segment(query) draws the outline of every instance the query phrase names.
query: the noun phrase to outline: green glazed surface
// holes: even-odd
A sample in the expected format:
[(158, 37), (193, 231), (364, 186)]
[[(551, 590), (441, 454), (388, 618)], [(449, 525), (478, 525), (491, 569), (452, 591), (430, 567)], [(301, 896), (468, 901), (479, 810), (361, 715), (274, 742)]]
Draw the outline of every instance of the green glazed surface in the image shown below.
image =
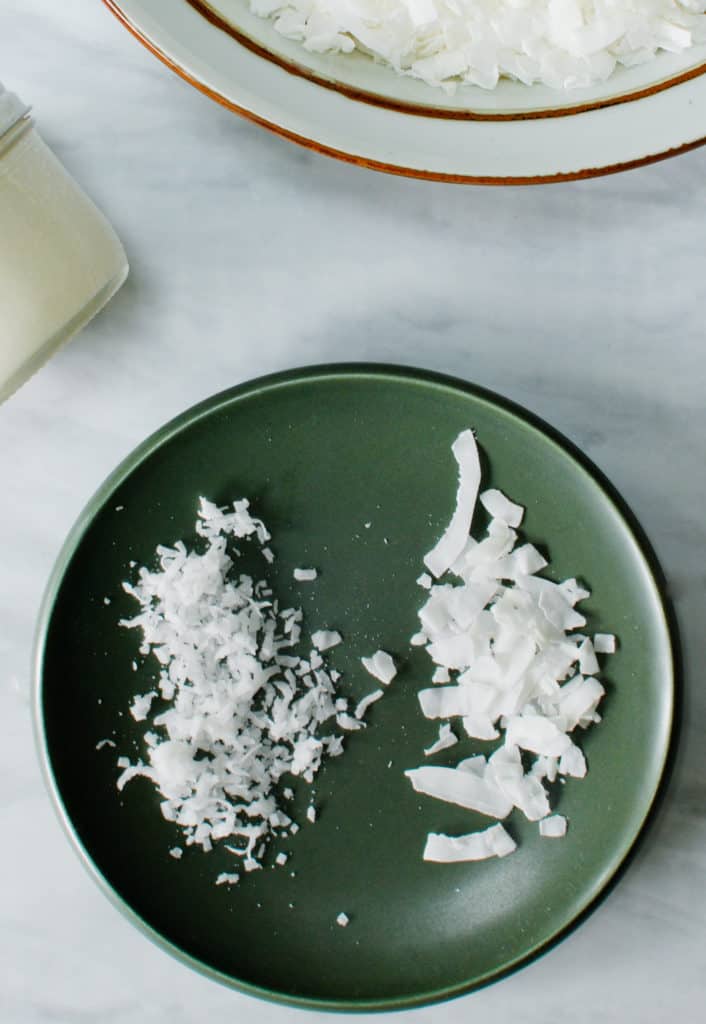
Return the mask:
[[(548, 427), (498, 397), (458, 381), (410, 370), (370, 366), (336, 366), (296, 371), (256, 381), (216, 396), (167, 425), (128, 457), (93, 498), (66, 542), (44, 600), (36, 651), (38, 735), (47, 775), (60, 815), (87, 865), (119, 907), (151, 937), (192, 966), (239, 988), (280, 1001), (334, 1009), (393, 1009), (446, 998), (498, 978), (553, 943), (603, 892), (638, 836), (657, 792), (670, 742), (674, 693), (673, 643), (650, 553), (596, 470)], [(144, 728), (127, 713), (131, 697), (150, 688), (157, 663), (138, 657), (138, 633), (117, 627), (137, 606), (120, 590), (131, 561), (151, 565), (157, 544), (191, 539), (199, 494), (223, 504), (245, 495), (271, 530), (277, 559), (269, 572), (260, 559), (247, 568), (270, 578), (283, 603), (302, 604), (309, 628), (338, 628), (346, 640), (329, 659), (342, 673), (341, 691), (358, 699), (377, 685), (360, 667), (359, 657), (384, 647), (400, 662), (400, 674), (368, 715), (369, 728), (347, 738), (345, 756), (327, 763), (314, 782), (320, 818), (313, 827), (303, 818), (310, 788), (295, 780), (299, 835), (271, 846), (266, 869), (245, 876), (237, 887), (214, 886), (217, 873), (233, 869), (233, 857), (218, 847), (209, 856), (189, 847), (179, 862), (168, 855), (181, 836), (160, 814), (158, 793), (142, 778), (116, 792), (116, 756), (137, 757)], [(430, 681), (431, 663), (425, 651), (408, 645), (424, 595), (414, 582), (455, 505), (456, 469), (450, 448), (460, 429), (474, 428), (483, 455), (484, 486), (498, 486), (527, 509), (522, 535), (550, 554), (552, 579), (576, 575), (590, 587), (588, 630), (616, 632), (621, 648), (605, 662), (604, 722), (579, 738), (590, 766), (587, 778), (555, 786), (556, 809), (570, 819), (564, 841), (540, 839), (537, 828), (515, 811), (506, 824), (520, 848), (506, 859), (450, 866), (422, 862), (426, 832), (464, 833), (490, 824), (482, 816), (415, 794), (402, 772), (421, 763), (438, 727), (420, 714), (415, 693)], [(464, 739), (429, 762), (448, 765), (493, 745)], [(312, 565), (321, 572), (314, 584), (294, 584), (293, 567)], [(285, 869), (269, 867), (280, 849), (291, 854)], [(334, 923), (340, 910), (351, 918), (345, 930)], [(95, 751), (104, 737), (117, 743)]]

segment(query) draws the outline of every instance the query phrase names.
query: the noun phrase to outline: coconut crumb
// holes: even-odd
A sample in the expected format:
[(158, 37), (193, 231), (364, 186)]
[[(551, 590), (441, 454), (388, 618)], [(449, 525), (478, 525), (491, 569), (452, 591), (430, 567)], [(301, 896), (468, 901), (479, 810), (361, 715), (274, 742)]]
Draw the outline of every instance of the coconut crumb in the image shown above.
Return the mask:
[(348, 915), (344, 912), (340, 912), (336, 918), (336, 923), (341, 927), (345, 928), (349, 923), (350, 919)]
[(563, 816), (559, 814), (553, 814), (539, 821), (539, 832), (542, 837), (555, 838), (561, 838), (566, 834), (567, 828), (567, 819)]
[(151, 691), (143, 695), (136, 695), (132, 703), (129, 708), (131, 715), (135, 721), (139, 722), (145, 720), (149, 714), (152, 702), (157, 695), (157, 691)]
[(296, 582), (311, 582), (317, 579), (318, 575), (318, 571), (313, 568), (294, 568), (293, 575)]
[(602, 654), (611, 654), (616, 652), (616, 639), (614, 635), (598, 633), (594, 635), (593, 642), (594, 652)]
[(317, 630), (312, 635), (312, 642), (317, 651), (322, 652), (340, 644), (342, 641), (342, 636), (338, 631), (332, 630)]
[(232, 873), (222, 872), (217, 877), (215, 884), (218, 885), (231, 885), (239, 883), (240, 877), (238, 873)]

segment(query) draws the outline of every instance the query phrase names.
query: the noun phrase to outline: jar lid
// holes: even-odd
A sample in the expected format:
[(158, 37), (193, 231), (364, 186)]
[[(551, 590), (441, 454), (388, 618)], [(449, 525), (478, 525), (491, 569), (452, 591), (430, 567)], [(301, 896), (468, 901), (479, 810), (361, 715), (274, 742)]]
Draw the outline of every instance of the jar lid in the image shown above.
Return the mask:
[(16, 94), (6, 91), (0, 81), (0, 138), (7, 132), (20, 120), (29, 113), (30, 107), (24, 103)]

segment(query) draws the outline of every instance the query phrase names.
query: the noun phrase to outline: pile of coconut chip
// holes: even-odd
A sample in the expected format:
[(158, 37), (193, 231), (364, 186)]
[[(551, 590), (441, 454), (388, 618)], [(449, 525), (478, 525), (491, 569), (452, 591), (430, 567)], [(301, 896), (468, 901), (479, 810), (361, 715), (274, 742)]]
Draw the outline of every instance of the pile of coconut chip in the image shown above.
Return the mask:
[[(269, 585), (238, 572), (238, 542), (256, 542), (267, 564), (275, 557), (267, 545), (270, 536), (262, 522), (252, 517), (247, 500), (236, 501), (229, 512), (201, 498), (195, 532), (203, 539), (199, 550), (188, 550), (183, 542), (157, 549), (158, 569), (139, 568), (137, 584), (125, 583), (123, 588), (140, 604), (140, 613), (120, 625), (142, 632), (141, 655), (154, 657), (160, 667), (157, 688), (134, 698), (130, 710), (136, 721), (146, 721), (146, 759), (133, 764), (121, 756), (119, 788), (138, 775), (150, 779), (161, 795), (161, 813), (182, 831), (185, 843), (209, 851), (215, 842), (222, 842), (246, 872), (258, 869), (271, 838), (294, 834), (299, 828), (285, 808), (294, 795), (290, 788), (277, 786), (283, 776), (296, 776), (311, 784), (325, 756), (339, 756), (343, 749), (342, 731), (361, 728), (365, 701), (351, 714), (347, 700), (335, 692), (340, 673), (328, 667), (321, 652), (339, 644), (341, 635), (331, 630), (313, 631), (305, 658), (295, 652), (304, 642), (302, 610), (293, 608), (280, 609)], [(238, 872), (220, 874), (219, 883), (237, 882)], [(306, 818), (316, 820), (312, 805)], [(171, 855), (182, 855), (178, 846)]]
[(315, 53), (362, 51), (399, 72), (452, 91), (457, 83), (470, 83), (492, 90), (503, 76), (527, 84), (541, 83), (557, 89), (585, 87), (607, 80), (618, 65), (630, 66), (648, 62), (661, 50), (679, 53), (706, 39), (705, 0), (249, 0), (253, 13), (273, 19), (277, 31)]
[[(479, 542), (469, 535), (482, 477), (475, 438), (470, 430), (460, 434), (452, 448), (459, 467), (457, 506), (448, 529), (425, 559), (427, 570), (417, 581), (429, 594), (419, 613), (421, 631), (412, 638), (412, 644), (425, 646), (435, 665), (431, 686), (418, 694), (424, 716), (443, 720), (437, 741), (425, 751), (427, 756), (453, 746), (459, 739), (447, 720), (457, 720), (461, 734), (484, 741), (502, 740), (493, 753), (466, 758), (454, 767), (424, 766), (405, 772), (416, 791), (502, 821), (517, 807), (530, 821), (538, 821), (541, 835), (555, 839), (567, 831), (564, 817), (552, 814), (546, 784), (567, 776), (582, 778), (588, 769), (581, 749), (575, 741), (576, 732), (601, 721), (597, 709), (605, 691), (597, 676), (600, 669), (597, 654), (613, 653), (616, 639), (607, 633), (590, 636), (583, 631), (587, 621), (575, 607), (590, 594), (572, 578), (557, 584), (539, 574), (548, 563), (532, 544), (516, 544), (524, 510), (495, 489), (484, 491), (479, 500), (491, 517), (485, 537)], [(429, 834), (424, 859), (439, 861), (476, 860), (512, 853), (516, 844), (500, 824), (460, 837)], [(527, 771), (522, 756), (533, 761)]]

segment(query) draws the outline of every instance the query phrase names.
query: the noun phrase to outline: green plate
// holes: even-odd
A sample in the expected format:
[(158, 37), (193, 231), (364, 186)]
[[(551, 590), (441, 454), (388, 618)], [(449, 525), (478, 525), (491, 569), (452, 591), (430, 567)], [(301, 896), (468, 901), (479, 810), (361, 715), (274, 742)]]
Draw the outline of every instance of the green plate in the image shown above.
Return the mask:
[[(343, 365), (290, 372), (248, 383), (210, 399), (165, 426), (128, 457), (93, 497), (67, 540), (49, 585), (40, 619), (36, 655), (38, 734), (51, 790), (65, 825), (85, 864), (120, 909), (151, 938), (194, 968), (245, 991), (284, 1002), (331, 1009), (394, 1009), (448, 998), (496, 979), (545, 949), (581, 918), (617, 874), (645, 823), (665, 769), (672, 731), (676, 644), (650, 549), (627, 509), (596, 469), (556, 432), (515, 406), (472, 385), (418, 371), (369, 365)], [(314, 782), (321, 817), (314, 827), (306, 824), (307, 785), (296, 783), (301, 832), (278, 848), (291, 854), (286, 869), (253, 872), (232, 888), (214, 886), (216, 874), (233, 867), (232, 855), (217, 848), (208, 856), (190, 847), (179, 862), (167, 854), (180, 836), (160, 815), (158, 794), (141, 778), (117, 794), (116, 756), (136, 756), (142, 731), (126, 710), (133, 695), (148, 689), (156, 668), (149, 659), (134, 673), (138, 636), (116, 624), (137, 607), (120, 589), (131, 562), (151, 563), (157, 544), (191, 539), (199, 494), (224, 504), (245, 495), (272, 530), (277, 559), (269, 576), (284, 600), (302, 604), (310, 627), (339, 628), (347, 641), (332, 653), (344, 692), (358, 698), (373, 688), (358, 659), (381, 646), (397, 655), (402, 671), (370, 714), (368, 730), (349, 736), (345, 756), (327, 763)], [(590, 628), (618, 634), (620, 650), (608, 661), (604, 722), (581, 737), (590, 774), (557, 787), (557, 809), (571, 820), (565, 841), (549, 841), (515, 811), (507, 826), (520, 844), (512, 857), (474, 864), (438, 865), (421, 861), (426, 831), (466, 832), (487, 825), (487, 819), (414, 793), (402, 771), (421, 764), (438, 727), (422, 718), (415, 695), (431, 676), (427, 652), (409, 646), (422, 596), (414, 581), (454, 507), (457, 472), (450, 447), (461, 428), (476, 430), (484, 461), (484, 486), (498, 486), (527, 507), (523, 535), (549, 551), (553, 578), (577, 575), (590, 586)], [(447, 765), (486, 746), (470, 739), (432, 760)], [(317, 565), (321, 574), (315, 584), (295, 585), (291, 571), (298, 565)], [(345, 930), (334, 923), (341, 910), (351, 918)], [(108, 736), (118, 747), (95, 746)]]

